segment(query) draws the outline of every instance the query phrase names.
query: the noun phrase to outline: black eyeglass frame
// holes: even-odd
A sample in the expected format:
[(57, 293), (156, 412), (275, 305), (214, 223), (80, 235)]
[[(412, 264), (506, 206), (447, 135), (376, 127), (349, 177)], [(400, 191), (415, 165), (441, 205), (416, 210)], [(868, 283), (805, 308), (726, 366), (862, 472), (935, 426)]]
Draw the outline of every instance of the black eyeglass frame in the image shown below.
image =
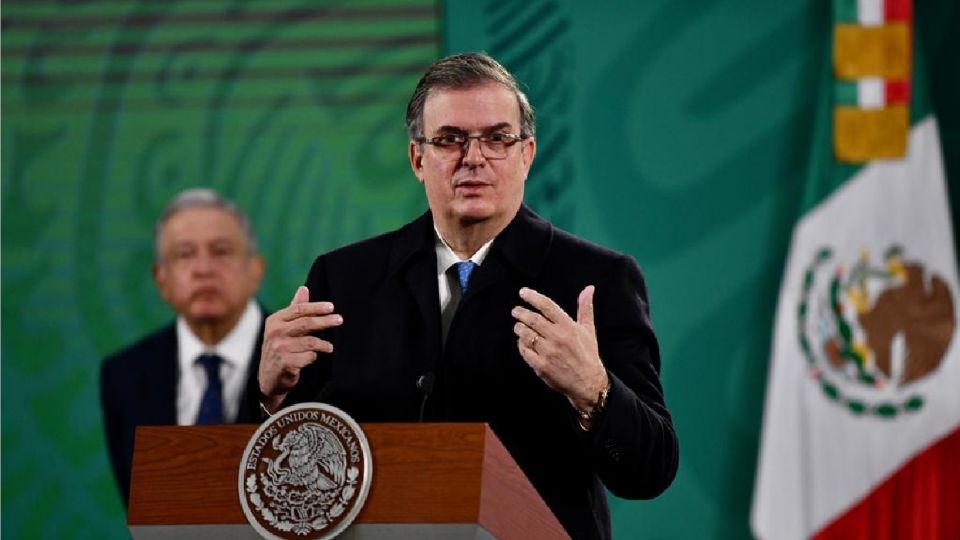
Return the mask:
[[(414, 141), (420, 144), (429, 144), (442, 150), (452, 150), (459, 149), (461, 156), (465, 155), (471, 139), (477, 139), (481, 154), (485, 159), (492, 160), (507, 159), (507, 149), (520, 142), (528, 139), (529, 137), (507, 132), (493, 132), (488, 134), (476, 135), (468, 135), (457, 133), (449, 133), (430, 138), (420, 137)], [(489, 156), (484, 152), (485, 144), (502, 144), (504, 149), (504, 156)], [(494, 137), (500, 137), (507, 140), (494, 140)]]

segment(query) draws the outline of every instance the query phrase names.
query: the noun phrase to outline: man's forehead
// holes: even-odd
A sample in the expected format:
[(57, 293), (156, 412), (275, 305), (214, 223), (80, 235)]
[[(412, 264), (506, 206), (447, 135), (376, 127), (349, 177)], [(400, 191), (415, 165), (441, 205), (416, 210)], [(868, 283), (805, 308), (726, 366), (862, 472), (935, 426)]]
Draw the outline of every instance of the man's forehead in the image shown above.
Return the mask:
[(217, 207), (192, 207), (180, 210), (169, 217), (163, 225), (163, 232), (170, 240), (209, 239), (216, 237), (228, 237), (242, 234), (242, 227), (237, 216), (225, 209)]
[(229, 220), (239, 224), (238, 220), (234, 214), (226, 209), (218, 206), (193, 206), (180, 209), (168, 217), (167, 223), (200, 220), (225, 221)]
[(199, 234), (188, 236), (175, 236), (170, 239), (170, 245), (175, 246), (180, 246), (226, 244), (236, 243), (242, 239), (235, 235), (225, 234), (222, 232), (212, 232), (209, 234)]
[(426, 129), (461, 128), (519, 127), (520, 117), (519, 105), (514, 91), (499, 83), (492, 82), (463, 88), (439, 88), (431, 90), (424, 103), (424, 121)]

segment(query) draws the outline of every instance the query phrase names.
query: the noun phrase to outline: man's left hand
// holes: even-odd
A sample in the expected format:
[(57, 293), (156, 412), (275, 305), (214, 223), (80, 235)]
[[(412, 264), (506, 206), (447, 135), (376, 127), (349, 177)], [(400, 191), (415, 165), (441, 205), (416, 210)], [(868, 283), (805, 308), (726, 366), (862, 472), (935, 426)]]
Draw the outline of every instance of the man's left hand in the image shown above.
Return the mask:
[(599, 355), (594, 323), (593, 298), (595, 287), (589, 284), (578, 296), (577, 321), (573, 319), (550, 298), (528, 288), (522, 288), (519, 296), (534, 309), (517, 306), (511, 312), (517, 322), (513, 329), (518, 338), (518, 349), (524, 360), (549, 387), (564, 394), (578, 410), (590, 411), (596, 404), (599, 394), (608, 385), (608, 377)]

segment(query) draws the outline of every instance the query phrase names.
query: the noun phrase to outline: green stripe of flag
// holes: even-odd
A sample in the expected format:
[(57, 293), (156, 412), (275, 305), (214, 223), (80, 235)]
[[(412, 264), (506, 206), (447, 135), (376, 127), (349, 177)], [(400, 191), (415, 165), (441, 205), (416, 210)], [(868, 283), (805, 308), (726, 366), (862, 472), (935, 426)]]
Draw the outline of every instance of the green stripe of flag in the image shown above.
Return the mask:
[(833, 12), (834, 24), (846, 23), (855, 24), (859, 23), (858, 14), (858, 5), (857, 0), (835, 0), (832, 2), (833, 8)]
[(834, 102), (838, 105), (849, 105), (853, 106), (858, 105), (858, 86), (856, 81), (850, 81), (834, 80)]

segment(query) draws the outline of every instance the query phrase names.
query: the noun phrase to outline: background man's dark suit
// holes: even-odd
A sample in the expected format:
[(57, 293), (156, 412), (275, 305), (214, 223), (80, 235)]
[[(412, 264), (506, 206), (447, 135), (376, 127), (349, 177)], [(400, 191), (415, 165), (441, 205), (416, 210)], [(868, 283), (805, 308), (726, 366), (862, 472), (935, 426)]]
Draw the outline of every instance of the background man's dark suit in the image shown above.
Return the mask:
[[(138, 425), (177, 425), (178, 347), (176, 325), (172, 323), (108, 358), (101, 367), (101, 402), (104, 414), (104, 423), (110, 459), (125, 505), (128, 501), (135, 430)], [(236, 423), (259, 423), (261, 415), (258, 396), (257, 375), (263, 337), (264, 324), (261, 320), (246, 378), (245, 390), (240, 402)]]
[[(311, 301), (330, 300), (345, 323), (320, 335), (334, 344), (334, 353), (306, 367), (284, 404), (314, 400), (339, 406), (360, 421), (416, 421), (425, 398), (425, 421), (488, 421), (539, 492), (574, 538), (610, 537), (610, 526), (602, 482), (616, 495), (631, 498), (654, 498), (670, 484), (678, 466), (678, 448), (670, 416), (664, 404), (659, 379), (659, 349), (649, 321), (645, 284), (634, 260), (559, 231), (524, 206), (498, 238), (475, 274), (450, 326), (446, 349), (442, 348), (434, 233), (430, 211), (399, 230), (325, 254), (316, 260), (307, 279)], [(596, 284), (595, 319), (600, 354), (612, 382), (607, 409), (588, 434), (579, 427), (573, 408), (564, 396), (547, 387), (519, 356), (510, 309), (522, 303), (517, 291), (526, 285), (554, 299), (568, 313), (576, 315), (578, 293), (588, 284)], [(435, 376), (432, 392), (426, 397), (416, 383), (424, 373)]]

